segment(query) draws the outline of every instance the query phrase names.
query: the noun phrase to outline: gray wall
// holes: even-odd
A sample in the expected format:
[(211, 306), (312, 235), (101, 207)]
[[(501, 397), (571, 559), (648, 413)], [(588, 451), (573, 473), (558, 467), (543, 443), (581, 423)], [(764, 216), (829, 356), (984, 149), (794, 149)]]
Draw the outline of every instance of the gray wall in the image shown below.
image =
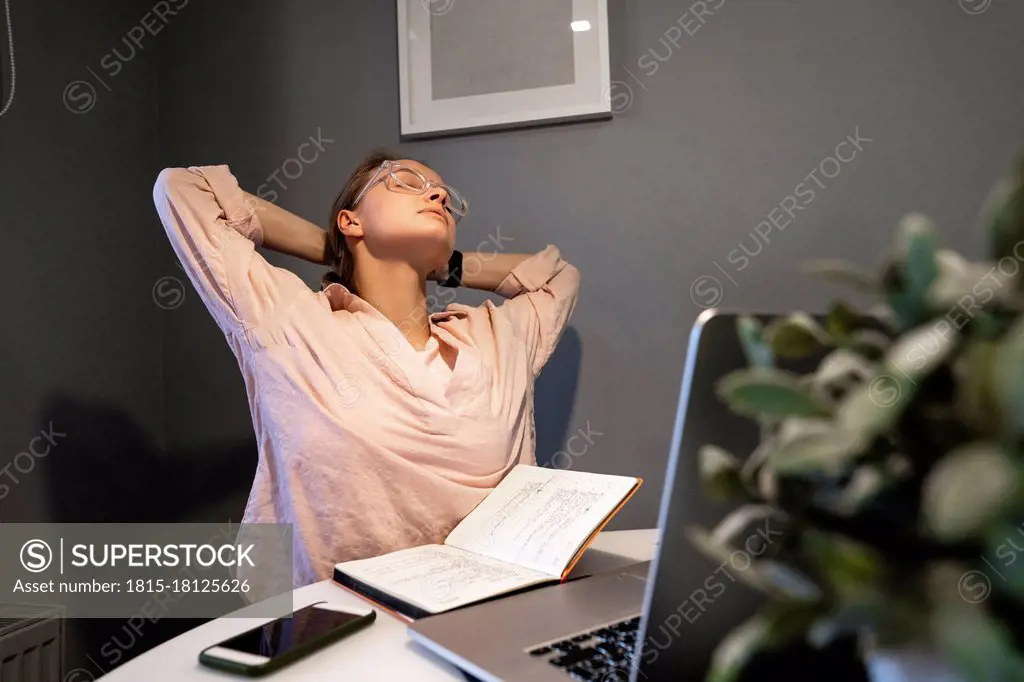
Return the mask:
[[(172, 251), (160, 235), (151, 197), (153, 181), (161, 166), (158, 139), (158, 44), (176, 26), (147, 20), (155, 35), (138, 28), (152, 4), (138, 0), (112, 0), (103, 3), (11, 0), (18, 82), (12, 107), (0, 119), (0, 303), (5, 315), (0, 335), (0, 486), (0, 522), (174, 521), (191, 513), (189, 476), (175, 475), (165, 451), (161, 319), (174, 312), (160, 308), (152, 292)], [(68, 621), (66, 672), (81, 668), (73, 678), (80, 682), (102, 673), (196, 623), (185, 619), (131, 624), (124, 618)], [(0, 73), (6, 101), (10, 85), (6, 23), (0, 14)], [(122, 42), (129, 33), (139, 42)], [(42, 432), (53, 441), (36, 440)]]
[[(90, 414), (93, 419), (123, 422), (158, 448), (162, 439), (159, 309), (151, 298), (152, 278), (166, 250), (152, 235), (151, 173), (158, 165), (155, 52), (143, 49), (124, 62), (114, 78), (99, 63), (115, 64), (114, 47), (129, 58), (120, 36), (142, 15), (129, 0), (106, 3), (104, 17), (82, 3), (52, 0), (46, 3), (12, 2), (18, 80), (14, 103), (0, 121), (0, 250), (4, 264), (0, 274), (5, 320), (0, 332), (0, 401), (0, 468), (4, 466), (52, 421), (54, 431), (68, 434), (55, 437), (52, 453), (34, 461), (23, 459), (17, 465), (26, 475), (0, 498), (0, 519), (7, 521), (46, 519), (68, 515), (71, 502), (56, 493), (55, 474), (69, 471), (71, 453), (88, 446), (87, 438), (102, 435), (85, 423), (77, 433), (69, 422)], [(3, 74), (5, 102), (11, 81), (6, 67)], [(6, 53), (7, 33), (0, 18), (0, 33)], [(107, 91), (89, 71), (105, 81)]]
[[(617, 105), (629, 104), (614, 120), (399, 144), (394, 2), (304, 1), (248, 3), (173, 0), (182, 9), (111, 75), (112, 52), (154, 4), (137, 0), (12, 2), (19, 70), (15, 105), (0, 121), (0, 298), (7, 319), (0, 330), (0, 468), (8, 465), (40, 429), (68, 434), (0, 499), (0, 520), (238, 521), (257, 459), (242, 380), (226, 344), (174, 261), (151, 203), (151, 186), (160, 167), (227, 162), (250, 191), (266, 181), (311, 136), (333, 140), (280, 195), (279, 204), (323, 225), (331, 199), (357, 159), (371, 146), (386, 145), (430, 163), (473, 200), (474, 214), (460, 227), (459, 246), (469, 250), (496, 234), (515, 239), (507, 248), (529, 252), (555, 242), (584, 275), (574, 322), (537, 388), (539, 459), (547, 462), (574, 432), (590, 429), (592, 445), (566, 463), (578, 470), (641, 474), (648, 482), (611, 528), (654, 526), (690, 323), (720, 287), (722, 306), (759, 309), (822, 308), (833, 294), (796, 273), (796, 263), (811, 257), (844, 256), (864, 264), (876, 263), (901, 215), (916, 209), (932, 214), (951, 246), (979, 255), (976, 209), (990, 186), (1008, 170), (1024, 133), (1024, 96), (1020, 95), (1024, 5), (996, 0), (982, 14), (968, 15), (955, 0), (707, 1), (718, 10), (699, 25), (685, 2), (611, 0), (612, 74)], [(133, 635), (121, 621), (75, 624), (69, 666), (100, 672), (141, 652), (189, 624), (165, 619)], [(869, 141), (852, 161), (818, 170), (819, 187), (808, 175), (857, 129)], [(789, 225), (755, 241), (759, 222), (786, 219), (780, 208), (791, 194), (802, 206)], [(322, 269), (278, 254), (268, 255), (317, 286)], [(95, 100), (89, 111), (84, 85), (63, 94), (76, 79), (93, 83)], [(484, 295), (461, 291), (459, 301), (478, 304)]]
[[(712, 0), (701, 24), (685, 2), (610, 2), (615, 105), (630, 105), (610, 121), (400, 143), (394, 3), (279, 2), (250, 5), (241, 13), (232, 4), (193, 1), (186, 30), (175, 33), (160, 94), (166, 163), (227, 163), (252, 192), (318, 131), (335, 141), (280, 194), (279, 204), (323, 225), (332, 197), (363, 151), (382, 143), (430, 163), (473, 200), (473, 215), (460, 226), (459, 246), (472, 249), (499, 229), (510, 250), (532, 251), (554, 242), (583, 272), (582, 292), (571, 330), (541, 377), (537, 395), (539, 459), (548, 461), (574, 432), (590, 429), (592, 442), (580, 456), (556, 460), (580, 470), (644, 475), (647, 484), (610, 527), (654, 526), (689, 328), (701, 305), (716, 300), (716, 276), (722, 306), (760, 309), (821, 308), (833, 293), (798, 274), (797, 263), (808, 258), (842, 256), (870, 266), (889, 245), (892, 228), (907, 211), (922, 210), (933, 216), (953, 247), (979, 254), (975, 213), (988, 188), (1005, 172), (1024, 141), (1024, 97), (1020, 95), (1024, 6), (997, 0), (982, 14), (970, 15), (953, 0), (835, 0), (819, 2)], [(196, 298), (166, 321), (168, 437), (196, 443), (241, 441), (251, 432), (241, 379), (228, 350)], [(271, 253), (316, 287), (322, 268)], [(848, 162), (825, 161), (842, 141), (859, 130), (862, 152), (847, 144), (838, 151)], [(483, 296), (462, 292), (459, 301), (478, 303)]]

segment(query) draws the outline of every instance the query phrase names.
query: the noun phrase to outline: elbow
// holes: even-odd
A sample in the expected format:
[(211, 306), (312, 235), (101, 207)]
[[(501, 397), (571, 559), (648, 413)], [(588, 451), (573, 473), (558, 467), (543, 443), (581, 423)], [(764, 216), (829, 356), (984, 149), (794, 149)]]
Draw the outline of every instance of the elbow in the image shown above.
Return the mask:
[(581, 274), (579, 269), (570, 263), (563, 261), (563, 266), (556, 278), (560, 287), (565, 291), (568, 296), (574, 299), (577, 297), (580, 285)]
[(159, 205), (168, 197), (172, 196), (176, 188), (182, 184), (183, 178), (182, 174), (188, 173), (187, 169), (170, 167), (164, 169), (158, 174), (153, 187), (152, 192), (154, 203)]
[(581, 275), (580, 270), (572, 264), (564, 261), (564, 266), (561, 274), (565, 275), (566, 278), (577, 284), (579, 283)]
[(154, 183), (152, 194), (153, 201), (159, 212), (166, 206), (171, 205), (189, 204), (197, 199), (200, 194), (210, 191), (210, 187), (203, 175), (192, 167), (168, 167), (160, 171)]
[(541, 253), (547, 260), (550, 271), (554, 273), (551, 278), (551, 282), (563, 282), (570, 288), (578, 288), (580, 279), (580, 272), (578, 268), (563, 258), (559, 248), (553, 244), (549, 244)]

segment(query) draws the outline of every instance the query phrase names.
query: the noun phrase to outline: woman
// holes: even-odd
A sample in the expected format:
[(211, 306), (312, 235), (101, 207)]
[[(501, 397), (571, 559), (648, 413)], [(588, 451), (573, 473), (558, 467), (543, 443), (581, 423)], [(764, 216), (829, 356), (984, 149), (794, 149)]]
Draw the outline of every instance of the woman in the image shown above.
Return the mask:
[[(327, 231), (241, 189), (227, 165), (163, 169), (155, 183), (154, 202), (175, 252), (234, 353), (243, 372), (260, 457), (242, 523), (293, 523), (293, 584), (299, 586), (331, 577), (333, 564), (442, 540), (517, 464), (534, 464), (533, 382), (554, 349), (576, 303), (580, 275), (551, 244), (537, 254), (464, 253), (454, 250), (457, 222), (469, 209), (464, 199), (424, 163), (375, 152), (359, 165), (335, 200)], [(452, 303), (444, 312), (428, 313), (426, 280), (496, 292), (506, 300), (474, 307)], [(292, 272), (271, 265), (256, 252), (257, 245), (333, 267), (316, 293)]]

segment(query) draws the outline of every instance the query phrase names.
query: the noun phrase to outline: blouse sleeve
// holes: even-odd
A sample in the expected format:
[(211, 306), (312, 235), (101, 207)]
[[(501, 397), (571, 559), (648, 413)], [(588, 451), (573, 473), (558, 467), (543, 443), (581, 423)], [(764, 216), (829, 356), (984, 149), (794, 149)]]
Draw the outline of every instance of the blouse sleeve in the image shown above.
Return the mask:
[(263, 242), (263, 229), (258, 215), (248, 202), (235, 177), (226, 165), (167, 168), (159, 173), (153, 189), (153, 201), (172, 247), (206, 307), (225, 334), (243, 332), (257, 325), (281, 299), (292, 291), (297, 277), (289, 271), (271, 265), (255, 250)]
[(576, 305), (578, 295), (580, 276), (578, 269), (561, 258), (559, 250), (554, 245), (550, 245), (516, 265), (495, 291), (507, 300), (497, 309), (508, 318), (515, 333), (524, 343), (534, 376), (538, 375), (556, 347)]

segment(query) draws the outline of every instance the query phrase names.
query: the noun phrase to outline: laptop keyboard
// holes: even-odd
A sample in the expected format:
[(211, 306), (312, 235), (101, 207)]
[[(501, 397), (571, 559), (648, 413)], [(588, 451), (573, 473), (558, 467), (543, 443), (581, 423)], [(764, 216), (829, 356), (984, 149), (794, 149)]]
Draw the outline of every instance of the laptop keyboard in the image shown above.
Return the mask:
[(527, 652), (532, 656), (545, 658), (549, 664), (563, 669), (571, 679), (598, 682), (628, 682), (630, 669), (634, 664), (634, 644), (640, 621), (640, 616), (605, 625), (583, 633), (536, 647)]

